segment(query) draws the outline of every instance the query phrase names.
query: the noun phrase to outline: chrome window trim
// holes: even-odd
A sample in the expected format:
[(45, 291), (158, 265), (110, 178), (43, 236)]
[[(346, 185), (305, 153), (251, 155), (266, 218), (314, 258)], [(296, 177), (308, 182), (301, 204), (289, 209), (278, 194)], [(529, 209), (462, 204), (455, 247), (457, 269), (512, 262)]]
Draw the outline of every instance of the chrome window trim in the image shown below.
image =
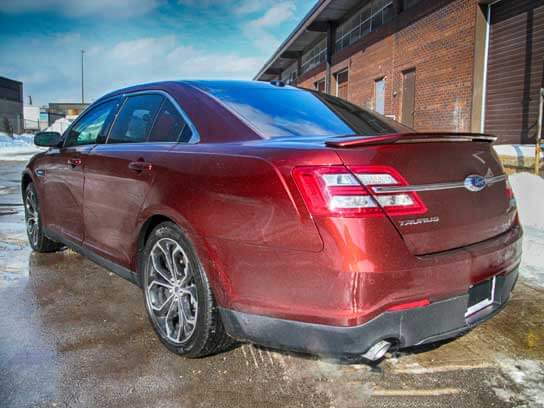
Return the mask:
[[(156, 142), (159, 143), (171, 143), (194, 144), (199, 143), (201, 139), (198, 131), (193, 123), (185, 112), (179, 105), (177, 101), (168, 93), (162, 90), (157, 90), (152, 89), (148, 90), (143, 90), (123, 93), (117, 96), (121, 97), (123, 101), (117, 112), (113, 122), (109, 129), (107, 137), (104, 144), (108, 144), (110, 133), (117, 119), (118, 114), (122, 109), (128, 97), (141, 95), (158, 94), (164, 97), (170, 101), (182, 117), (185, 122), (185, 125), (189, 127), (192, 133), (190, 140), (186, 142)], [(148, 143), (148, 140), (141, 142), (136, 143)], [(160, 107), (159, 109), (156, 116), (160, 113)], [(156, 120), (156, 117), (154, 119), (153, 126)], [(183, 129), (180, 133), (180, 136), (183, 132)], [(151, 126), (150, 131), (153, 130)]]
[[(461, 188), (465, 188), (464, 180), (459, 182), (435, 183), (432, 184), (416, 185), (407, 186), (375, 187), (372, 188), (374, 192), (379, 193), (395, 193), (416, 192), (435, 191)], [(506, 180), (507, 175), (499, 175), (497, 176), (489, 177), (485, 177), (486, 182), (488, 187), (500, 182)]]

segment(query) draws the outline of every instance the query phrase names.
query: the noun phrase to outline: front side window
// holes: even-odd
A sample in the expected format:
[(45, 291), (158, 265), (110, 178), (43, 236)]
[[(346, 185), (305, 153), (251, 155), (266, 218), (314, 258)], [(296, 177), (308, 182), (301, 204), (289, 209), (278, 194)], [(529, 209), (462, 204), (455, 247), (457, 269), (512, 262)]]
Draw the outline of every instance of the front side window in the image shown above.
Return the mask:
[(156, 94), (144, 94), (140, 95), (129, 96), (123, 105), (111, 130), (107, 143), (137, 143), (145, 141), (150, 131), (157, 113), (163, 100), (163, 96)]
[(166, 98), (161, 108), (151, 131), (149, 138), (149, 142), (176, 142), (180, 141), (187, 142), (191, 137), (190, 129), (184, 129), (187, 127), (183, 118), (173, 104)]
[(110, 121), (118, 102), (117, 100), (111, 100), (113, 101), (106, 102), (92, 109), (84, 114), (70, 129), (64, 147), (95, 144), (99, 138), (107, 129), (107, 123), (111, 123)]
[(371, 135), (412, 132), (412, 130), (392, 120), (338, 98), (322, 93), (292, 88), (253, 88), (205, 87), (204, 90), (212, 94), (226, 106), (240, 116), (263, 138), (283, 137), (287, 136), (300, 137), (328, 137), (358, 135)]

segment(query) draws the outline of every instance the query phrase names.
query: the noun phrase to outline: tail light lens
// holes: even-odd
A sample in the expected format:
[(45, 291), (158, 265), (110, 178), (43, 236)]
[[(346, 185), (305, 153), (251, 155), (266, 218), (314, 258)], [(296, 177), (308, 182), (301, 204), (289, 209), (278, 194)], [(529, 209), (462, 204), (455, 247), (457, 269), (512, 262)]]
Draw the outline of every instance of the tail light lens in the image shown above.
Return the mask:
[(510, 206), (515, 208), (517, 205), (513, 190), (509, 181), (507, 177), (506, 181), (505, 190), (506, 197), (509, 201)]
[(416, 192), (391, 192), (383, 193), (375, 191), (374, 187), (392, 187), (409, 185), (405, 179), (395, 170), (389, 167), (381, 166), (352, 167), (348, 168), (344, 166), (306, 166), (293, 169), (293, 176), (309, 210), (313, 215), (342, 216), (348, 217), (367, 216), (382, 216), (386, 214), (391, 216), (419, 214), (425, 213), (427, 209)]
[(509, 181), (507, 177), (505, 184), (505, 192), (508, 199), (514, 198), (514, 195), (513, 190)]

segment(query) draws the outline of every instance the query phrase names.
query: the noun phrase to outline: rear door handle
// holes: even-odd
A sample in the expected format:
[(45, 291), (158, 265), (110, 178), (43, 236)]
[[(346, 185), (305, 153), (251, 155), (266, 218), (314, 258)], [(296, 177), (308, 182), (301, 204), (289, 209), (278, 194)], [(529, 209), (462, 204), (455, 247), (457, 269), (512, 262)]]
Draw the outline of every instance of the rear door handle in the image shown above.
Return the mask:
[(141, 161), (133, 161), (135, 162), (130, 162), (128, 166), (129, 169), (137, 172), (150, 171), (152, 170), (152, 164), (147, 162)]
[(74, 158), (72, 159), (68, 159), (67, 163), (71, 166), (74, 167), (80, 166), (82, 164), (82, 160), (79, 158)]

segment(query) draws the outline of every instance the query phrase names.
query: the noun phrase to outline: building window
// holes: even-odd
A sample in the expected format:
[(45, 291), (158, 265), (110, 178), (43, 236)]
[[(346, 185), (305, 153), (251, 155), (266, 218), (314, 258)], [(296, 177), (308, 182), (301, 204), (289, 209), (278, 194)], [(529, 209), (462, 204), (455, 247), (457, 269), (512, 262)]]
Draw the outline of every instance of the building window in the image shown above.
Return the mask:
[(288, 68), (284, 71), (282, 72), (281, 79), (284, 82), (289, 85), (293, 85), (296, 84), (297, 78), (297, 63), (293, 64)]
[(338, 51), (347, 47), (376, 29), (390, 20), (394, 14), (393, 0), (373, 0), (348, 20), (339, 26), (336, 31), (336, 35), (335, 50)]
[(375, 98), (374, 99), (374, 110), (378, 113), (384, 115), (385, 111), (385, 78), (382, 78), (375, 81), (374, 94)]
[(420, 2), (422, 0), (403, 0), (402, 3), (402, 10), (405, 10), (410, 8)]
[(335, 75), (336, 83), (336, 96), (342, 98), (346, 100), (348, 99), (348, 70), (345, 70), (340, 72)]
[(325, 79), (322, 79), (314, 83), (315, 89), (319, 92), (325, 93)]
[(315, 67), (325, 62), (326, 54), (326, 39), (323, 39), (308, 51), (302, 55), (301, 65), (301, 69), (302, 73), (306, 72)]
[(291, 85), (295, 85), (297, 80), (297, 71), (295, 70), (291, 72), (287, 81), (287, 84)]

